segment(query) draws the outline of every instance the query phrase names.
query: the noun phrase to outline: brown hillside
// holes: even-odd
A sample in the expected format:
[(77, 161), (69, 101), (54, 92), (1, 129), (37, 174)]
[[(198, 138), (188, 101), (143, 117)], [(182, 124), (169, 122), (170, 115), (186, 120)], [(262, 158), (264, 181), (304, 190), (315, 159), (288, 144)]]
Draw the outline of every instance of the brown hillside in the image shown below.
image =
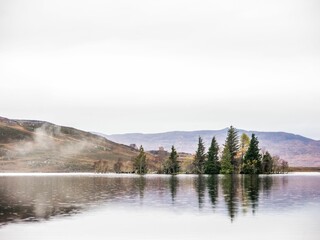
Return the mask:
[[(133, 172), (133, 160), (138, 154), (137, 150), (124, 145), (112, 142), (102, 137), (86, 132), (72, 128), (55, 125), (47, 122), (28, 120), (12, 120), (0, 117), (0, 172), (73, 172), (77, 171), (84, 172), (91, 172), (95, 171), (97, 166), (103, 165), (104, 171), (113, 172), (116, 165), (119, 167), (120, 162), (120, 172)], [(152, 171), (154, 157), (150, 153), (147, 158), (150, 159), (150, 168)]]

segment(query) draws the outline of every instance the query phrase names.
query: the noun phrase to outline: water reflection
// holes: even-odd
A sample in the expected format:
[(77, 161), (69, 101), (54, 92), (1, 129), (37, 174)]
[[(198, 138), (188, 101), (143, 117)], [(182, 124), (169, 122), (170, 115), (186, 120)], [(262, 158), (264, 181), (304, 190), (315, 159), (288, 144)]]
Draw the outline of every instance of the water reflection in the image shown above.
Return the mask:
[(179, 181), (177, 177), (178, 176), (172, 175), (169, 180), (169, 185), (172, 201), (174, 203), (175, 198), (177, 194), (177, 192)]
[(40, 179), (36, 178), (20, 178), (1, 178), (0, 197), (0, 222), (4, 223), (16, 220), (17, 219), (21, 219), (25, 221), (37, 221), (41, 219), (48, 219), (52, 216), (61, 215), (68, 215), (79, 212), (81, 208), (75, 197), (78, 195), (77, 188), (73, 188), (73, 182), (71, 177), (68, 182), (65, 189), (65, 181), (61, 181), (58, 179), (54, 179), (54, 181), (44, 178)]
[(194, 179), (194, 187), (197, 194), (199, 210), (200, 209), (203, 207), (204, 203), (205, 194), (206, 188), (206, 181), (204, 176), (203, 175), (199, 175), (195, 178)]
[(273, 178), (270, 176), (266, 176), (263, 178), (262, 185), (262, 190), (265, 195), (269, 196), (271, 191), (270, 192), (273, 182)]
[[(135, 187), (137, 190), (139, 194), (140, 199), (141, 201), (144, 197), (144, 193), (146, 185), (146, 180), (144, 176), (140, 176), (134, 179)], [(121, 178), (117, 178), (120, 180), (121, 180)], [(120, 185), (119, 183), (118, 185)]]
[(257, 175), (246, 175), (245, 177), (244, 175), (243, 186), (246, 199), (248, 199), (252, 209), (252, 212), (255, 213), (255, 211), (258, 206), (259, 195), (260, 185), (260, 177)]
[(218, 193), (218, 182), (219, 180), (218, 175), (210, 175), (207, 180), (207, 184), (208, 192), (212, 206), (213, 210), (216, 207), (218, 199), (219, 194)]
[(226, 175), (224, 176), (223, 176), (221, 185), (223, 190), (224, 198), (231, 221), (233, 221), (234, 218), (237, 213), (238, 209), (239, 195), (238, 188), (239, 190), (239, 177), (236, 175)]
[(92, 208), (103, 207), (111, 207), (116, 204), (126, 208), (134, 208), (138, 210), (145, 207), (172, 211), (191, 212), (199, 212), (207, 214), (222, 214), (226, 216), (233, 222), (239, 214), (257, 214), (263, 212), (283, 211), (287, 209), (298, 208), (311, 203), (317, 207), (319, 203), (320, 191), (318, 184), (320, 176), (302, 176), (289, 175), (265, 176), (221, 175), (217, 176), (195, 175), (181, 175), (175, 176), (153, 175), (138, 176), (134, 175), (92, 175), (85, 176), (78, 175), (68, 176), (0, 176), (0, 225), (12, 222), (45, 220), (55, 216), (66, 216), (82, 212), (88, 211)]

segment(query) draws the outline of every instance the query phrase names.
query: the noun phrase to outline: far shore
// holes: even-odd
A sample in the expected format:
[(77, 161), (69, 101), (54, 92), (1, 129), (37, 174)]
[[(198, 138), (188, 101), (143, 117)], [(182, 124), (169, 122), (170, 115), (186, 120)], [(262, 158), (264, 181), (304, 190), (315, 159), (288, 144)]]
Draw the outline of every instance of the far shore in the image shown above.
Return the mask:
[(289, 172), (320, 172), (320, 167), (289, 167)]
[[(136, 173), (122, 173), (108, 172), (104, 173), (90, 172), (17, 172), (11, 171), (13, 172), (6, 171), (8, 172), (0, 172), (0, 176), (60, 176), (67, 175), (71, 176), (73, 175), (78, 176), (80, 175), (84, 176), (105, 175), (133, 175), (137, 176), (150, 175), (164, 175), (169, 176), (188, 175), (197, 175), (199, 174), (183, 173), (173, 174), (169, 174), (149, 173), (140, 175)], [(304, 168), (298, 167), (300, 168), (291, 168), (289, 172), (287, 173), (283, 173), (275, 174), (277, 173), (269, 174), (258, 174), (263, 176), (268, 175), (272, 176), (273, 175), (283, 175), (297, 173), (303, 174), (304, 173), (320, 173), (320, 168), (318, 167), (308, 167)], [(237, 175), (251, 175), (249, 174), (234, 174)], [(215, 174), (218, 175), (229, 175), (227, 174)], [(202, 174), (205, 175), (209, 175), (207, 174)]]

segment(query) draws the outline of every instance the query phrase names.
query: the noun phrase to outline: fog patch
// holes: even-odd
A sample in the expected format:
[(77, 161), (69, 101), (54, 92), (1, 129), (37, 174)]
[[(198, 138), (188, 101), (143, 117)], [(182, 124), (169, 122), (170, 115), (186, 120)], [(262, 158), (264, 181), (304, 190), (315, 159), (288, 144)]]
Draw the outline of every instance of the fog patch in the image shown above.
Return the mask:
[(44, 154), (51, 159), (53, 158), (66, 157), (73, 155), (77, 155), (92, 145), (87, 141), (83, 139), (76, 138), (72, 138), (72, 135), (61, 133), (61, 126), (53, 125), (45, 123), (40, 127), (34, 130), (33, 135), (33, 141), (25, 141), (14, 144), (12, 150), (16, 156), (30, 156), (34, 155), (34, 157)]

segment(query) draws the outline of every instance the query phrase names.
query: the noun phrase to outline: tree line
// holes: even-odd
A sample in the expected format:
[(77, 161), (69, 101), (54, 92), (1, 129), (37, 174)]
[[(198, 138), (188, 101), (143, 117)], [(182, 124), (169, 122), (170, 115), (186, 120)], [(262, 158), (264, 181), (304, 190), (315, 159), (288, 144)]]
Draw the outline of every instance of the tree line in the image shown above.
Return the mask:
[[(206, 152), (203, 140), (199, 135), (198, 144), (193, 160), (191, 173), (200, 174), (231, 174), (235, 173), (248, 174), (260, 174), (283, 173), (288, 172), (288, 162), (282, 160), (277, 156), (273, 156), (267, 151), (260, 151), (258, 139), (255, 134), (252, 134), (251, 139), (244, 132), (239, 138), (237, 130), (232, 125), (228, 130), (227, 136), (221, 152), (217, 141), (215, 137), (213, 137), (208, 152)], [(173, 145), (168, 159), (163, 164), (163, 173), (168, 174), (177, 174), (180, 170), (180, 164), (178, 160), (178, 153)], [(134, 164), (135, 172), (139, 174), (147, 173), (147, 163), (146, 154), (142, 146), (139, 148), (139, 154), (135, 159)]]

